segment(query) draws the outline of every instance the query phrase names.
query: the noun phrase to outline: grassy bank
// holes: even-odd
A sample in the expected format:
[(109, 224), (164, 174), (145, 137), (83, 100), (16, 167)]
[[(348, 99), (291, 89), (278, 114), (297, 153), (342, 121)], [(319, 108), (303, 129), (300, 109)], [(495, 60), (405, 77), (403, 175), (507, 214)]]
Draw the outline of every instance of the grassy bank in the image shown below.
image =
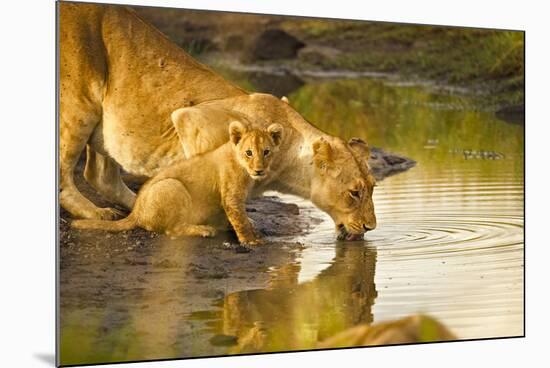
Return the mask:
[(285, 29), (310, 45), (318, 45), (330, 51), (315, 52), (308, 54), (305, 49), (301, 54), (301, 62), (324, 69), (341, 69), (362, 70), (397, 73), (406, 78), (429, 80), (449, 85), (469, 88), (477, 92), (484, 92), (486, 103), (500, 105), (515, 105), (523, 102), (524, 73), (524, 36), (523, 32), (413, 25), (373, 22), (305, 20), (297, 21), (291, 20), (281, 24)]

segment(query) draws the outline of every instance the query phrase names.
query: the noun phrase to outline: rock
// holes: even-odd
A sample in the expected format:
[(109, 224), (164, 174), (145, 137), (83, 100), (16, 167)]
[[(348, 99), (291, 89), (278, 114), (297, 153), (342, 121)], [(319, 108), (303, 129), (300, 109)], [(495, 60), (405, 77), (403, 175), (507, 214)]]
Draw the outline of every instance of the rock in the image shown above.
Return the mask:
[(261, 34), (256, 41), (252, 51), (252, 59), (259, 60), (289, 59), (296, 57), (299, 50), (305, 46), (305, 44), (283, 30), (277, 29), (268, 29)]
[(415, 166), (416, 165), (416, 161), (410, 159), (400, 155), (392, 153), (389, 153), (380, 148), (372, 147), (370, 150), (369, 164), (373, 174), (378, 181), (385, 177), (393, 175), (397, 173), (405, 171)]
[(310, 226), (318, 224), (321, 220), (317, 218), (301, 216), (299, 208), (296, 204), (282, 202), (278, 197), (272, 196), (261, 196), (263, 197), (253, 199), (247, 204), (247, 208), (255, 210), (252, 212), (248, 212), (249, 217), (253, 220), (258, 231), (263, 234), (269, 236), (274, 236), (297, 235), (306, 233)]

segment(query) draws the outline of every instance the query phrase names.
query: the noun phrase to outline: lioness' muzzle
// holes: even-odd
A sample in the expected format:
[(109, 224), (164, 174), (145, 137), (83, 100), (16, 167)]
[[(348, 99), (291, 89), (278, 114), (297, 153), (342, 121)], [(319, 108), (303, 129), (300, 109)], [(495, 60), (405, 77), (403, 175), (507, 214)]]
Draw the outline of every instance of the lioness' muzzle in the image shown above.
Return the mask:
[(366, 231), (365, 229), (357, 230), (351, 232), (347, 230), (344, 224), (339, 224), (337, 227), (337, 240), (342, 241), (357, 241), (364, 240), (364, 235)]

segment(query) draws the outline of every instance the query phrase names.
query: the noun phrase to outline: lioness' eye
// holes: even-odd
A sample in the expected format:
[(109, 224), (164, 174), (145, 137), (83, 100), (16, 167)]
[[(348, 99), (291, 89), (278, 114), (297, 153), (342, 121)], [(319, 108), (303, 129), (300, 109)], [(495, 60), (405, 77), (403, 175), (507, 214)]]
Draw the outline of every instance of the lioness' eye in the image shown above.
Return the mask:
[(252, 151), (250, 150), (246, 150), (245, 153), (248, 157), (252, 157)]
[(360, 198), (360, 192), (355, 190), (351, 190), (349, 191), (351, 196), (355, 198)]
[(269, 149), (265, 149), (263, 153), (264, 153), (264, 157), (265, 156), (269, 155), (270, 151)]

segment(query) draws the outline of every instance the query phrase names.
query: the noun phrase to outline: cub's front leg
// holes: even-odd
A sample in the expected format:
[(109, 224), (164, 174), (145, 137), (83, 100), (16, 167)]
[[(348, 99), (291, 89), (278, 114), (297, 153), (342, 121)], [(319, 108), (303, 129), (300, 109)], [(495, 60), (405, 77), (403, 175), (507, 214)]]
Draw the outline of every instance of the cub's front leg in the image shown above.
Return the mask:
[(245, 205), (247, 194), (246, 186), (235, 185), (232, 187), (226, 187), (221, 194), (223, 207), (228, 219), (236, 233), (240, 243), (246, 245), (259, 245), (263, 243), (262, 239), (259, 237), (246, 213), (246, 209)]

